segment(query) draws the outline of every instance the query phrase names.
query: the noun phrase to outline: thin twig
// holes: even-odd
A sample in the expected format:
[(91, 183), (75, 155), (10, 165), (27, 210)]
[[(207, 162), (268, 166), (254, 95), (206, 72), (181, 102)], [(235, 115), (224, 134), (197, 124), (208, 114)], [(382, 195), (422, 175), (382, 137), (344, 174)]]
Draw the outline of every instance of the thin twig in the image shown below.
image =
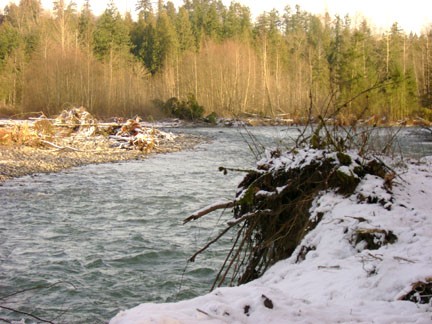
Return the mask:
[(334, 113), (330, 114), (329, 118), (332, 118), (336, 116), (340, 111), (358, 98), (365, 94), (377, 89), (383, 88), (389, 85), (396, 83), (397, 82), (385, 82), (378, 80), (375, 84), (368, 88), (360, 92), (335, 108)]
[(397, 256), (394, 256), (393, 258), (398, 261), (404, 261), (408, 263), (413, 263), (413, 264), (417, 262), (410, 260), (409, 259)]
[[(242, 252), (243, 246), (246, 242), (250, 242), (250, 238), (252, 233), (256, 228), (257, 224), (257, 222), (253, 222), (255, 223), (249, 226), (248, 227), (247, 231), (245, 234), (239, 246), (235, 255), (232, 259), (225, 272), (224, 275), (219, 284), (220, 287), (224, 281), (234, 262), (235, 261), (239, 258), (240, 253)], [(248, 261), (250, 264), (250, 261), (253, 249), (249, 246), (249, 248), (245, 248), (245, 252), (244, 257), (241, 261), (241, 263), (239, 259), (234, 270), (231, 280), (230, 285), (232, 284), (235, 278), (237, 278), (239, 272), (244, 260), (246, 259), (246, 253), (247, 255), (249, 250), (249, 256)], [(237, 272), (236, 270), (237, 267)]]
[(14, 296), (19, 294), (34, 290), (41, 289), (48, 289), (61, 284), (67, 284), (71, 285), (75, 290), (76, 288), (72, 283), (65, 281), (60, 281), (49, 285), (41, 285), (26, 289), (21, 290), (13, 293), (9, 295), (3, 296), (0, 297), (0, 300), (6, 299)]
[(260, 210), (242, 215), (241, 217), (237, 219), (232, 221), (228, 221), (227, 224), (232, 227), (248, 219), (253, 217), (264, 216), (268, 216), (275, 215), (274, 211), (270, 210), (271, 209), (267, 209), (265, 210)]
[[(8, 295), (2, 296), (1, 295), (0, 300), (4, 300), (20, 294), (34, 290), (43, 289), (48, 289), (61, 284), (67, 284), (71, 286), (75, 289), (76, 289), (75, 285), (69, 282), (65, 281), (60, 281), (49, 285), (41, 285), (26, 289), (21, 290)], [(47, 320), (42, 319), (32, 314), (4, 306), (0, 305), (0, 309), (1, 308), (12, 311), (13, 312), (25, 315), (32, 317), (40, 321), (48, 323), (54, 323), (54, 322)], [(69, 311), (67, 310), (66, 310), (56, 317), (59, 318)], [(1, 318), (0, 318), (0, 320), (11, 323)]]
[(249, 173), (260, 173), (256, 170), (247, 169), (233, 168), (228, 168), (220, 166), (218, 170), (221, 172), (224, 172), (225, 175), (227, 172), (228, 171), (236, 172)]
[[(229, 252), (226, 257), (222, 266), (221, 266), (219, 271), (215, 278), (212, 286), (210, 291), (213, 291), (220, 276), (222, 272), (225, 268), (228, 261), (231, 256), (244, 229), (246, 225), (245, 222), (242, 227), (239, 231), (238, 230), (237, 236)], [(226, 274), (224, 274), (223, 279), (222, 277), (221, 282), (223, 282), (226, 276)]]
[(190, 262), (194, 262), (196, 257), (207, 249), (214, 243), (216, 242), (232, 228), (234, 226), (230, 226), (226, 228), (221, 232), (221, 233), (212, 240), (210, 241), (203, 247), (192, 255), (189, 259)]
[(379, 156), (374, 155), (373, 157), (380, 162), (389, 170), (395, 174), (399, 179), (405, 183), (407, 183), (407, 181), (400, 176), (395, 170), (386, 164), (383, 160), (378, 157)]
[(318, 266), (318, 269), (336, 269), (338, 270), (342, 268), (338, 265), (334, 265), (336, 266)]
[(202, 310), (197, 308), (196, 310), (201, 313), (209, 317), (211, 316), (206, 312)]
[(373, 258), (378, 260), (383, 261), (383, 258), (377, 255), (371, 254), (373, 253), (368, 252), (368, 255)]
[(265, 150), (265, 146), (261, 143), (259, 141), (256, 137), (256, 136), (252, 134), (250, 130), (245, 126), (247, 125), (242, 125), (243, 128), (247, 134), (248, 138), (240, 131), (239, 132), (239, 133), (248, 146), (250, 150), (254, 156), (255, 160), (259, 160), (262, 154)]

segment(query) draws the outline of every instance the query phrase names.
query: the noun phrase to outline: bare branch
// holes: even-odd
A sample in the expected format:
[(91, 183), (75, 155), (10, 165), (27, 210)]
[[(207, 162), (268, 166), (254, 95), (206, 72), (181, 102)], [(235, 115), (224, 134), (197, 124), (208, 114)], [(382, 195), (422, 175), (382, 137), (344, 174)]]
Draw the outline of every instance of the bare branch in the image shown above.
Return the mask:
[(409, 259), (397, 256), (395, 256), (392, 258), (398, 261), (404, 261), (408, 263), (416, 263), (415, 261), (409, 260)]
[(226, 233), (233, 227), (241, 223), (250, 218), (258, 216), (267, 215), (271, 215), (274, 213), (270, 210), (265, 210), (261, 211), (257, 211), (253, 213), (250, 213), (246, 214), (238, 219), (234, 221), (230, 221), (227, 223), (228, 227), (224, 229), (221, 233), (199, 250), (189, 259), (190, 262), (194, 262), (197, 255), (198, 255), (207, 249), (214, 243), (216, 242)]
[(234, 256), (229, 265), (227, 268), (226, 267), (226, 265), (232, 254), (237, 244), (244, 229), (246, 224), (244, 223), (241, 229), (238, 231), (237, 236), (230, 249), (229, 253), (227, 254), (223, 264), (220, 269), (214, 280), (213, 284), (210, 290), (213, 291), (222, 273), (225, 268), (227, 269), (226, 270), (225, 273), (219, 283), (223, 283), (229, 270), (231, 267), (233, 261), (237, 256), (243, 245), (243, 241), (242, 243), (237, 251), (236, 255)]
[(216, 210), (221, 209), (231, 208), (235, 206), (235, 202), (231, 201), (227, 201), (229, 202), (218, 202), (202, 209), (197, 211), (190, 216), (185, 219), (184, 218), (183, 224), (185, 224), (193, 220), (196, 220)]
[[(20, 290), (8, 295), (2, 296), (1, 295), (0, 300), (5, 300), (11, 297), (27, 292), (34, 290), (43, 289), (48, 289), (61, 284), (67, 284), (71, 286), (75, 289), (77, 288), (72, 284), (72, 283), (64, 281), (60, 281), (49, 285), (41, 285), (26, 289)], [(24, 315), (29, 316), (39, 321), (47, 323), (54, 323), (54, 322), (47, 320), (42, 319), (30, 313), (25, 312), (21, 311), (8, 307), (0, 305), (0, 308)], [(11, 322), (6, 320), (0, 317), (0, 321), (4, 321), (8, 323), (12, 323)], [(64, 311), (60, 316), (61, 316), (68, 311)]]
[(14, 296), (19, 294), (34, 290), (41, 289), (48, 289), (61, 284), (66, 284), (70, 285), (74, 288), (76, 289), (76, 288), (72, 283), (64, 281), (60, 281), (49, 285), (41, 285), (33, 287), (26, 289), (21, 290), (13, 293), (9, 295), (3, 296), (0, 297), (0, 300), (6, 299)]
[(261, 210), (245, 214), (239, 218), (235, 220), (227, 222), (228, 225), (230, 226), (234, 226), (250, 218), (258, 216), (270, 216), (275, 214), (275, 212), (269, 209), (265, 209), (267, 210)]
[(191, 262), (195, 262), (195, 260), (196, 256), (200, 254), (207, 249), (214, 243), (216, 242), (231, 229), (234, 225), (226, 228), (216, 237), (212, 240), (207, 243), (206, 245), (196, 252), (195, 252), (193, 256), (189, 258), (190, 263)]
[(256, 170), (235, 168), (228, 168), (220, 166), (218, 170), (226, 175), (228, 171), (237, 172), (251, 173), (255, 173), (257, 172)]

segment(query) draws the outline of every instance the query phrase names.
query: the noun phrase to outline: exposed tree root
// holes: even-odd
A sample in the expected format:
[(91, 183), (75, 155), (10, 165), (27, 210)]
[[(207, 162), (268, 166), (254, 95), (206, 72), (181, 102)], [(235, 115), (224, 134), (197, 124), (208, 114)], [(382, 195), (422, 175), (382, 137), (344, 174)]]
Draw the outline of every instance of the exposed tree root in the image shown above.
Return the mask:
[(218, 209), (232, 208), (234, 219), (228, 221), (226, 228), (191, 257), (189, 261), (194, 261), (196, 257), (233, 228), (237, 230), (236, 238), (215, 280), (213, 288), (225, 284), (242, 284), (258, 278), (273, 264), (292, 255), (304, 236), (320, 222), (320, 217), (311, 218), (310, 209), (314, 200), (322, 193), (331, 190), (343, 195), (352, 195), (358, 184), (365, 175), (373, 175), (383, 179), (383, 189), (389, 191), (392, 178), (388, 176), (390, 171), (382, 161), (375, 159), (367, 159), (340, 152), (307, 148), (302, 150), (294, 151), (283, 154), (279, 152), (270, 152), (267, 162), (258, 165), (257, 169), (248, 172), (239, 186), (237, 197), (232, 201), (214, 204), (202, 209), (185, 219), (185, 223), (198, 219)]

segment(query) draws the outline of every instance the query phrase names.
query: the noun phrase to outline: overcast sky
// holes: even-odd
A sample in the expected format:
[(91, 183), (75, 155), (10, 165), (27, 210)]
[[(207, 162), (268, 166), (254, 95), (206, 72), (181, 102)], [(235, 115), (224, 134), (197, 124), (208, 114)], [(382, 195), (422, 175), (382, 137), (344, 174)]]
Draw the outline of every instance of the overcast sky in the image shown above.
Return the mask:
[[(384, 29), (389, 29), (396, 20), (405, 32), (420, 32), (423, 28), (432, 24), (432, 0), (326, 0), (287, 0), (277, 1), (255, 0), (238, 0), (237, 2), (247, 6), (252, 10), (253, 17), (265, 11), (269, 11), (274, 8), (282, 12), (285, 6), (290, 5), (293, 9), (297, 3), (302, 9), (315, 14), (321, 14), (327, 11), (332, 15), (338, 14), (343, 17), (348, 12), (355, 23), (356, 16), (366, 17), (373, 26)], [(128, 11), (134, 11), (137, 0), (114, 0), (118, 8), (121, 13)], [(91, 0), (90, 3), (95, 14), (101, 14), (106, 7), (108, 0)], [(47, 9), (52, 9), (53, 0), (41, 0), (43, 7)], [(0, 0), (0, 7), (3, 8), (10, 0)], [(183, 4), (183, 0), (171, 0), (177, 6)], [(73, 0), (80, 7), (84, 0)], [(228, 6), (231, 0), (222, 0), (223, 3)], [(18, 0), (12, 2), (20, 2)]]

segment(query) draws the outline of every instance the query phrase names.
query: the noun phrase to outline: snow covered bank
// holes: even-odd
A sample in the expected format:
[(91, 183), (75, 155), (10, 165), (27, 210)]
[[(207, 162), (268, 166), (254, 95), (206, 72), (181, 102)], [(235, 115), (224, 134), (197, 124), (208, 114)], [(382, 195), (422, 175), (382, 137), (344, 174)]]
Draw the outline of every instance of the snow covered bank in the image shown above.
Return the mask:
[[(275, 264), (261, 278), (239, 287), (219, 288), (204, 296), (182, 302), (165, 304), (143, 304), (126, 311), (122, 311), (109, 322), (113, 324), (138, 323), (355, 323), (432, 323), (432, 304), (423, 304), (400, 300), (410, 292), (414, 283), (432, 281), (432, 158), (422, 160), (422, 164), (410, 164), (406, 169), (398, 170), (400, 177), (394, 180), (391, 194), (384, 189), (384, 179), (366, 175), (351, 196), (345, 197), (332, 191), (320, 194), (314, 201), (310, 213), (312, 218), (319, 214), (323, 216), (315, 229), (308, 233), (291, 257)], [(359, 199), (359, 196), (377, 198), (366, 200)]]

